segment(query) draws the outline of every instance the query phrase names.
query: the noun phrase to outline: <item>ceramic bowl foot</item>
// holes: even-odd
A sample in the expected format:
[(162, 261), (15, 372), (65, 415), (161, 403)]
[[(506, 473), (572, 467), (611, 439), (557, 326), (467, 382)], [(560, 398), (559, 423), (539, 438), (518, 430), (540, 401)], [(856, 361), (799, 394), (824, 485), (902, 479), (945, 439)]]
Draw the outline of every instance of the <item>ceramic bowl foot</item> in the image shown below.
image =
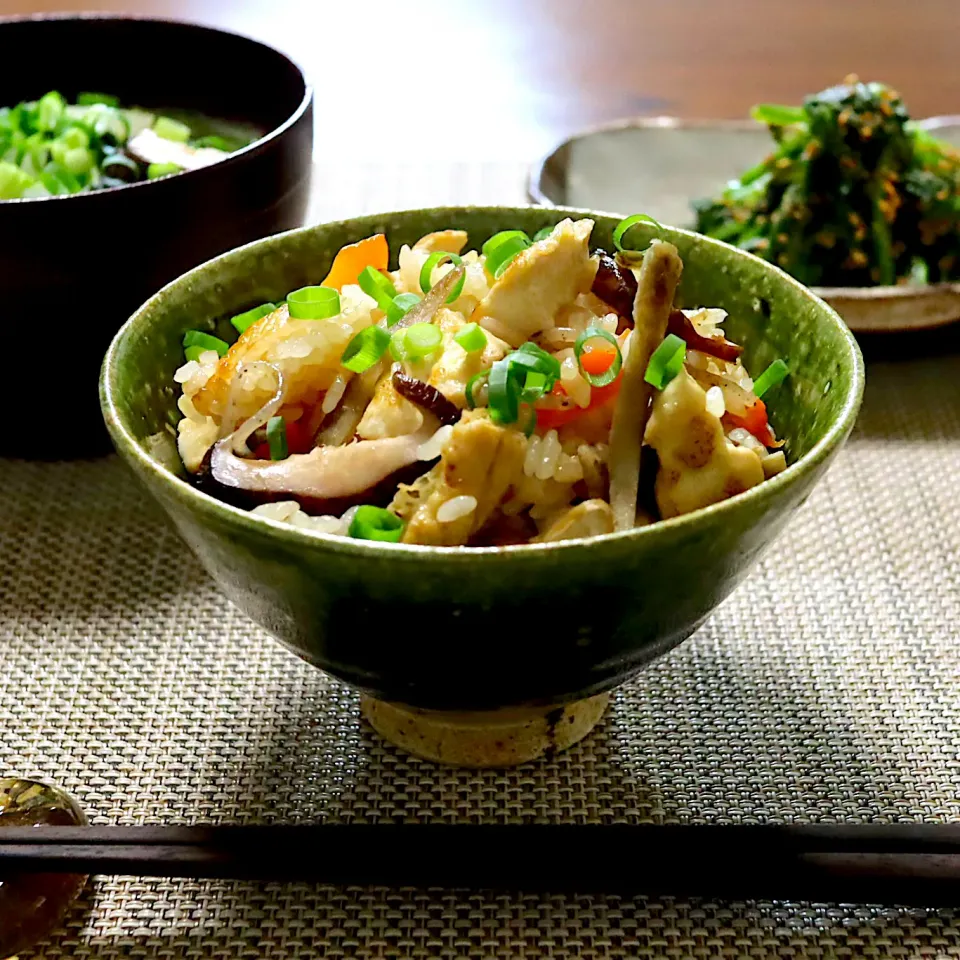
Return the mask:
[(427, 760), (464, 767), (502, 767), (518, 765), (567, 748), (584, 738), (600, 720), (609, 701), (610, 693), (603, 693), (590, 698), (558, 706), (540, 706), (476, 712), (446, 712), (417, 709), (385, 702), (366, 696), (361, 698), (361, 712), (381, 737), (403, 750)]

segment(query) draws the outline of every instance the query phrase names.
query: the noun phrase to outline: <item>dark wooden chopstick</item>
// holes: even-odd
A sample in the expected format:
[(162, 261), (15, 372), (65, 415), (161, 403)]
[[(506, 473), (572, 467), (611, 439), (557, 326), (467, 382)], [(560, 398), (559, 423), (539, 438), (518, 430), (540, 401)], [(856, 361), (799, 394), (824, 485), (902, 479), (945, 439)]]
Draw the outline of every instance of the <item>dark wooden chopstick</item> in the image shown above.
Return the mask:
[(464, 825), (393, 823), (241, 826), (123, 826), (0, 828), (0, 876), (20, 872), (63, 872), (154, 877), (215, 878), (321, 882), (330, 884), (474, 888), (595, 893), (669, 895), (732, 899), (778, 899), (935, 905), (960, 903), (960, 824), (616, 825)]

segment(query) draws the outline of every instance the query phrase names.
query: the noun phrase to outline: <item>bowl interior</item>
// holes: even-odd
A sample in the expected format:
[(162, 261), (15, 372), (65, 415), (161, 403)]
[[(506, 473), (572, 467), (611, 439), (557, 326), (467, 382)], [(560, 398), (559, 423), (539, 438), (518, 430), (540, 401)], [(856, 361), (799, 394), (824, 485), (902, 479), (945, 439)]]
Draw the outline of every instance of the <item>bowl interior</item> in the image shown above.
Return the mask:
[[(540, 208), (494, 208), (442, 208), (360, 218), (294, 231), (229, 253), (180, 278), (147, 303), (117, 338), (108, 375), (119, 420), (136, 439), (176, 469), (177, 457), (171, 454), (171, 427), (180, 419), (173, 373), (183, 362), (181, 335), (190, 328), (212, 330), (230, 341), (236, 338), (228, 317), (265, 301), (280, 301), (290, 290), (322, 280), (338, 248), (376, 232), (386, 232), (395, 264), (398, 249), (431, 230), (462, 226), (470, 232), (469, 247), (477, 247), (498, 230), (518, 227), (532, 233), (569, 215), (594, 216), (593, 246), (612, 250), (611, 233), (618, 220), (610, 216)], [(682, 306), (718, 306), (728, 311), (728, 335), (745, 346), (744, 363), (755, 376), (776, 358), (786, 359), (792, 375), (767, 398), (771, 420), (779, 436), (785, 438), (788, 459), (794, 463), (823, 439), (836, 424), (856, 388), (857, 351), (851, 337), (836, 316), (804, 288), (777, 269), (745, 253), (685, 231), (666, 229), (663, 234), (678, 245), (685, 267), (679, 294)], [(654, 226), (643, 224), (632, 234), (641, 245), (660, 234)]]
[(12, 106), (23, 99), (34, 99), (56, 88), (70, 101), (80, 92), (89, 90), (116, 94), (125, 106), (190, 109), (224, 120), (249, 123), (268, 133), (296, 112), (306, 92), (302, 75), (293, 63), (277, 51), (252, 39), (192, 24), (161, 20), (92, 15), (14, 19), (0, 22), (5, 67), (0, 82), (0, 105)]
[[(726, 307), (731, 335), (745, 344), (748, 368), (758, 370), (777, 357), (785, 358), (794, 372), (769, 398), (772, 418), (795, 464), (769, 482), (706, 510), (626, 533), (563, 543), (470, 549), (389, 545), (314, 535), (226, 506), (179, 480), (174, 425), (179, 418), (172, 374), (182, 362), (181, 334), (196, 327), (226, 332), (226, 316), (321, 279), (340, 245), (385, 231), (394, 252), (431, 230), (457, 226), (468, 230), (474, 248), (497, 230), (520, 227), (529, 233), (580, 212), (538, 208), (444, 208), (374, 216), (293, 231), (231, 252), (183, 276), (150, 300), (117, 335), (105, 361), (100, 397), (114, 441), (170, 515), (200, 560), (233, 601), (299, 655), (378, 698), (438, 709), (487, 709), (529, 703), (557, 703), (609, 689), (691, 634), (732, 589), (801, 503), (852, 426), (863, 385), (857, 347), (835, 313), (772, 266), (732, 248), (682, 231), (664, 230), (684, 257), (683, 302)], [(609, 249), (615, 218), (596, 215), (595, 244)], [(657, 230), (642, 228), (638, 241), (649, 240)]]

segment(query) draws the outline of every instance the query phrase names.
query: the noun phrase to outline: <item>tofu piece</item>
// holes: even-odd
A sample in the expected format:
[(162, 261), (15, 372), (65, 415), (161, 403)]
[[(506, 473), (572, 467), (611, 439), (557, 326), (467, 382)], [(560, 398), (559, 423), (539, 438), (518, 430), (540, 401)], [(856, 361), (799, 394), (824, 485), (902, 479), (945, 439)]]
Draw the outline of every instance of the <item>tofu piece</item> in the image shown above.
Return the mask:
[(397, 393), (392, 382), (392, 368), (388, 368), (378, 381), (374, 394), (357, 426), (356, 433), (363, 440), (371, 440), (402, 436), (416, 432), (424, 424), (424, 413), (420, 408)]
[(572, 302), (579, 294), (589, 292), (598, 266), (590, 257), (589, 242), (594, 222), (588, 219), (574, 221), (567, 219), (558, 224), (549, 236), (533, 244), (516, 256), (477, 307), (470, 318), (516, 349), (537, 333), (554, 325), (554, 318), (560, 308)]
[(750, 449), (736, 446), (726, 439), (720, 419), (706, 410), (706, 393), (684, 368), (662, 391), (656, 393), (644, 440), (658, 453), (659, 467), (655, 485), (656, 500), (663, 519), (675, 517), (726, 499), (757, 485), (764, 480), (764, 470), (760, 457)]
[[(402, 542), (409, 543), (452, 546), (465, 544), (486, 522), (521, 473), (526, 450), (526, 440), (519, 431), (494, 424), (485, 410), (468, 411), (455, 426), (442, 452), (440, 462), (412, 485), (400, 487), (389, 508), (406, 521)], [(437, 515), (442, 505), (461, 495), (476, 499), (476, 509), (455, 520), (441, 523)]]
[(568, 508), (560, 513), (540, 535), (535, 538), (535, 542), (551, 542), (570, 539), (596, 536), (614, 532), (614, 518), (612, 509), (606, 501), (598, 499), (592, 499)]
[(469, 353), (455, 342), (455, 337), (467, 322), (459, 312), (444, 307), (439, 310), (435, 321), (440, 327), (443, 334), (443, 352), (431, 370), (428, 382), (462, 410), (466, 405), (465, 390), (467, 382), (475, 374), (490, 367), (494, 362), (505, 356), (509, 349), (508, 345), (488, 333), (486, 345), (482, 351)]

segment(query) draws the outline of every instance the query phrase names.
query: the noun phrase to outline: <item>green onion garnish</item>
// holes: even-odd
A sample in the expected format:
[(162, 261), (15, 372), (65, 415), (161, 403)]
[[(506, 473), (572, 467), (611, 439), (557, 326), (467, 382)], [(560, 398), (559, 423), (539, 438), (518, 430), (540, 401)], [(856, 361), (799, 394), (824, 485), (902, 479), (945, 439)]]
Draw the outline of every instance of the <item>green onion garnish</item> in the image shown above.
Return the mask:
[(62, 117), (66, 106), (64, 99), (58, 92), (52, 91), (41, 97), (37, 104), (37, 114), (35, 123), (38, 130), (46, 132), (54, 131)]
[[(616, 336), (602, 328), (591, 326), (578, 336), (574, 346), (574, 352), (581, 376), (593, 387), (601, 387), (606, 386), (614, 381), (620, 372), (622, 365), (622, 356)], [(593, 374), (584, 369), (581, 359), (587, 343), (591, 340), (600, 338), (613, 345), (616, 352), (614, 358), (609, 367), (605, 372), (598, 374)]]
[(278, 309), (276, 304), (271, 303), (266, 303), (231, 318), (230, 322), (237, 330), (242, 335), (252, 324)]
[(529, 238), (523, 231), (504, 231), (493, 236), (483, 245), (483, 252), (486, 258), (485, 265), (487, 272), (497, 280), (517, 255), (532, 244)]
[(758, 398), (763, 396), (767, 391), (781, 383), (789, 373), (789, 369), (786, 363), (781, 359), (777, 359), (767, 367), (765, 371), (760, 375), (754, 383), (754, 393)]
[(204, 352), (206, 352), (205, 348), (198, 346), (191, 346), (184, 349), (185, 356), (188, 361), (198, 361)]
[(191, 133), (189, 126), (169, 117), (162, 116), (158, 116), (153, 123), (153, 131), (159, 136), (165, 139), (175, 142), (185, 143), (190, 139)]
[(338, 291), (332, 288), (321, 286), (308, 286), (294, 291), (288, 294), (287, 301), (290, 317), (294, 319), (314, 320), (331, 318), (338, 315), (341, 311), (340, 295)]
[(348, 531), (348, 535), (353, 538), (375, 541), (397, 543), (401, 540), (405, 523), (394, 514), (387, 510), (370, 505), (362, 505), (355, 512)]
[(151, 163), (147, 169), (147, 175), (148, 179), (153, 179), (181, 172), (181, 168), (176, 163)]
[(489, 256), (493, 254), (500, 245), (518, 238), (529, 242), (529, 237), (524, 231), (516, 230), (508, 230), (499, 232), (490, 237), (482, 246), (481, 251), (484, 256)]
[(289, 457), (286, 422), (282, 416), (274, 416), (268, 422), (266, 428), (266, 435), (271, 461), (283, 460)]
[(548, 378), (546, 374), (536, 371), (530, 371), (526, 375), (520, 397), (521, 402), (532, 404), (544, 396), (547, 390)]
[(405, 335), (403, 339), (403, 348), (406, 359), (419, 359), (427, 357), (436, 352), (442, 343), (442, 332), (438, 327), (430, 323), (415, 323), (405, 329)]
[(202, 351), (215, 350), (221, 358), (229, 351), (230, 345), (223, 340), (219, 338), (198, 330), (192, 330), (186, 332), (183, 338), (183, 346), (185, 349), (193, 347), (199, 347)]
[(471, 376), (466, 385), (465, 390), (465, 396), (466, 404), (468, 409), (474, 409), (478, 404), (478, 400), (477, 393), (487, 381), (489, 374), (489, 370), (483, 370)]
[(341, 357), (341, 365), (355, 373), (363, 373), (379, 361), (390, 344), (391, 338), (389, 333), (380, 326), (374, 325), (357, 332), (348, 344)]
[(533, 236), (533, 242), (538, 242), (553, 234), (554, 227), (548, 226), (537, 231)]
[(393, 327), (405, 316), (407, 312), (420, 302), (420, 298), (416, 294), (408, 293), (404, 293), (396, 296), (386, 310), (386, 316), (388, 327)]
[(197, 139), (193, 145), (198, 148), (213, 148), (228, 153), (241, 149), (245, 145), (243, 141), (235, 140), (230, 140), (221, 136), (215, 135), (209, 135)]
[(560, 378), (561, 364), (557, 359), (532, 342), (526, 342), (514, 353), (509, 354), (506, 358), (513, 366), (544, 373), (552, 380)]
[(674, 334), (669, 334), (653, 353), (649, 362), (644, 378), (646, 382), (661, 390), (680, 372), (684, 362), (686, 350), (686, 342)]
[(95, 92), (81, 92), (77, 98), (77, 103), (82, 106), (89, 106), (97, 104), (103, 104), (115, 108), (120, 108), (120, 99), (115, 96), (103, 93)]
[(362, 291), (375, 300), (378, 306), (384, 313), (388, 312), (389, 308), (397, 294), (396, 290), (392, 282), (378, 270), (371, 266), (366, 266), (359, 275), (358, 283)]
[(455, 342), (461, 346), (467, 353), (483, 351), (487, 344), (487, 337), (483, 329), (476, 323), (467, 323), (455, 336)]
[(624, 219), (617, 225), (613, 232), (613, 242), (616, 249), (622, 253), (624, 250), (623, 241), (627, 232), (638, 223), (647, 222), (652, 224), (662, 231), (663, 229), (662, 225), (651, 216), (644, 214), (635, 214)]
[(494, 363), (490, 369), (488, 391), (488, 406), (491, 419), (496, 424), (511, 424), (517, 421), (519, 413), (520, 390), (516, 378), (513, 374), (509, 356)]
[[(425, 293), (429, 292), (432, 286), (431, 280), (433, 270), (443, 262), (448, 260), (457, 266), (461, 266), (463, 261), (459, 255), (447, 252), (438, 251), (429, 255), (420, 271), (419, 282), (421, 290)], [(447, 305), (454, 303), (462, 293), (466, 277), (466, 272), (464, 272), (446, 300)]]
[(406, 357), (404, 341), (406, 331), (403, 328), (394, 332), (391, 336), (389, 346), (389, 350), (392, 358), (398, 363), (403, 362)]

